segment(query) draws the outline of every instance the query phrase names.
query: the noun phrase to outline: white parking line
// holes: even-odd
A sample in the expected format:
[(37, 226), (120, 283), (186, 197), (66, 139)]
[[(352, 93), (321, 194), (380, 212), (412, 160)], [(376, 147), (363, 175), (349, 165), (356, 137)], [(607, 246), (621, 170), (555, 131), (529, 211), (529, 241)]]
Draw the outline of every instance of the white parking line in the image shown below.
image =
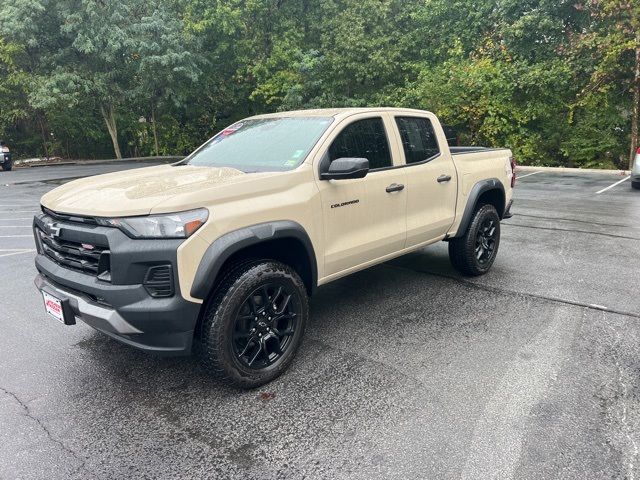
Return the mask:
[(33, 220), (33, 217), (14, 217), (12, 218), (0, 218), (0, 221), (5, 221), (22, 220)]
[(31, 225), (0, 225), (0, 228), (31, 228)]
[(607, 187), (596, 192), (596, 194), (599, 194), (604, 192), (622, 183), (630, 178), (630, 176), (628, 176), (623, 179)]
[(33, 235), (0, 235), (0, 238), (33, 238)]
[(524, 175), (521, 176), (516, 173), (517, 177), (516, 177), (518, 180), (526, 177), (540, 173), (544, 173), (541, 171), (538, 171)]
[(24, 250), (16, 251), (8, 253), (1, 253), (5, 251), (4, 250), (0, 250), (0, 258), (9, 256), (22, 254), (35, 252), (35, 249), (26, 249)]

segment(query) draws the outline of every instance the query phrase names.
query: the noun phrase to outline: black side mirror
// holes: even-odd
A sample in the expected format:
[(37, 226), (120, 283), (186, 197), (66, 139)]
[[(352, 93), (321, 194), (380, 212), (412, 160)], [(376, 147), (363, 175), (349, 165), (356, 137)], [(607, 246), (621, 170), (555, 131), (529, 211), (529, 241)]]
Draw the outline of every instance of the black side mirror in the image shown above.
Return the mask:
[(365, 158), (340, 158), (331, 162), (327, 172), (323, 172), (320, 176), (321, 180), (332, 180), (353, 179), (362, 178), (366, 176), (369, 170), (369, 161)]

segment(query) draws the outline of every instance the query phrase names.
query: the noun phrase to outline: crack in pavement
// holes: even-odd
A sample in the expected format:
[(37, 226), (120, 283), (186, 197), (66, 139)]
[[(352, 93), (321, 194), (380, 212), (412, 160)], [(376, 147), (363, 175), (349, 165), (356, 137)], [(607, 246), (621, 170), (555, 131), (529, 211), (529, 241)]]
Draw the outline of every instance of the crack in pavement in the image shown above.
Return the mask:
[(629, 228), (637, 228), (636, 226), (630, 225), (610, 223), (606, 223), (587, 221), (583, 220), (566, 218), (560, 217), (556, 217), (537, 215), (518, 213), (514, 213), (514, 217), (522, 217), (537, 218), (547, 220), (556, 220), (570, 222), (581, 223), (591, 225), (607, 226)]
[(559, 303), (581, 307), (604, 312), (617, 314), (630, 317), (640, 318), (640, 314), (611, 308), (600, 305), (592, 304), (539, 294), (519, 291), (487, 285), (478, 284), (474, 282), (453, 276), (421, 269), (416, 269), (394, 264), (383, 264), (384, 267), (412, 271), (414, 272), (452, 280), (457, 282), (480, 290), (504, 294), (514, 294), (526, 297), (539, 299)]
[(90, 471), (86, 466), (86, 461), (81, 458), (70, 448), (61, 441), (54, 437), (52, 433), (44, 423), (36, 416), (31, 411), (27, 402), (25, 402), (14, 393), (0, 386), (0, 392), (2, 392), (6, 395), (14, 399), (17, 404), (22, 408), (26, 417), (36, 422), (40, 428), (44, 431), (48, 439), (53, 443), (59, 446), (64, 451), (71, 455), (81, 465), (71, 472), (70, 477), (81, 470), (84, 470), (96, 478), (100, 478), (96, 474)]
[(516, 227), (537, 229), (553, 231), (560, 231), (567, 232), (588, 234), (595, 235), (604, 236), (612, 238), (628, 239), (635, 240), (640, 240), (640, 237), (634, 237), (622, 235), (609, 234), (607, 233), (581, 230), (569, 229), (565, 229), (553, 227), (546, 227), (527, 225), (519, 224), (509, 221), (506, 223), (502, 223), (501, 226), (512, 226)]

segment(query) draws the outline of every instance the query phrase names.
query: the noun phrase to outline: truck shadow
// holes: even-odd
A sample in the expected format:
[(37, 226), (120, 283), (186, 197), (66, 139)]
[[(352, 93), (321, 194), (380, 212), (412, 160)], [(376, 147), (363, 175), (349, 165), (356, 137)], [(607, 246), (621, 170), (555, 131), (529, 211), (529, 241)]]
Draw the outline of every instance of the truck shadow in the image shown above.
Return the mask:
[[(450, 264), (447, 256), (432, 249), (425, 249), (340, 279), (319, 288), (310, 302), (310, 317), (302, 348), (313, 342), (328, 343), (328, 338), (349, 335), (350, 326), (379, 324), (387, 319), (385, 311), (391, 309), (395, 312), (394, 318), (399, 321), (408, 321), (419, 317), (419, 312), (433, 300), (433, 295), (426, 297), (409, 295), (415, 287), (415, 274), (420, 275), (420, 283), (428, 284), (442, 295), (444, 287), (421, 273), (425, 270), (451, 277), (458, 276)], [(162, 389), (169, 391), (187, 390), (193, 385), (209, 390), (240, 393), (240, 391), (211, 379), (204, 371), (195, 357), (161, 357), (141, 352), (93, 330), (87, 337), (74, 345), (90, 355), (92, 364), (100, 366), (101, 374), (114, 381), (134, 382), (139, 386), (143, 378), (143, 372), (156, 378), (152, 383), (162, 378)], [(299, 357), (292, 364), (292, 369), (301, 368)], [(271, 384), (277, 384), (287, 377), (286, 373)]]

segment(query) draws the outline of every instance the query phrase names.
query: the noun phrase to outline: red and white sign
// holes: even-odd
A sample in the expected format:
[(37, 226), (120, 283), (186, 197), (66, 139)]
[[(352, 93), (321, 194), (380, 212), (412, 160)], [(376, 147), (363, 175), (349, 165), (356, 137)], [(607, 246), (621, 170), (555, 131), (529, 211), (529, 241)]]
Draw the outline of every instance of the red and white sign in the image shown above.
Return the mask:
[(64, 323), (64, 317), (62, 305), (61, 301), (46, 292), (42, 291), (46, 312), (53, 317), (63, 323)]

